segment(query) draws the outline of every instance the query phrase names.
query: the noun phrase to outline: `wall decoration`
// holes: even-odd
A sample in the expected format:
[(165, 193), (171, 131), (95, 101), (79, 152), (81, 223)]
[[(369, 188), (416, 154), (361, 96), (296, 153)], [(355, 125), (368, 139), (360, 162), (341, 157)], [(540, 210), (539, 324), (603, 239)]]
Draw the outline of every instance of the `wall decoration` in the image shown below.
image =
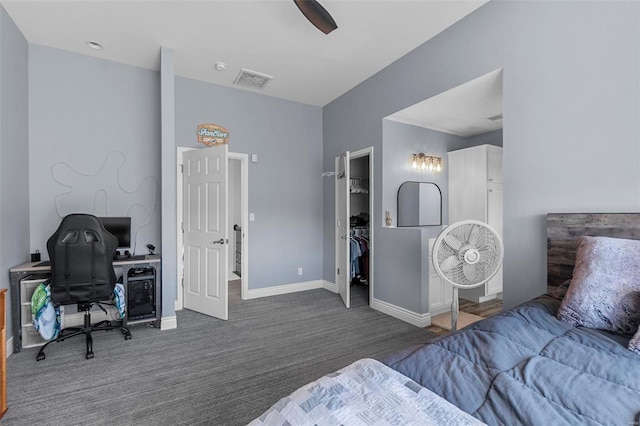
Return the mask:
[(126, 165), (126, 159), (124, 153), (117, 151), (111, 151), (105, 157), (101, 164), (96, 162), (94, 170), (86, 170), (86, 165), (80, 163), (74, 167), (65, 162), (59, 162), (52, 165), (51, 170), (51, 175), (54, 181), (66, 189), (59, 192), (55, 195), (55, 208), (60, 219), (69, 214), (80, 212), (93, 214), (97, 216), (127, 216), (132, 218), (132, 250), (136, 248), (138, 234), (142, 229), (151, 225), (154, 217), (154, 213), (157, 209), (159, 196), (158, 191), (159, 185), (157, 179), (151, 176), (138, 177), (134, 181), (124, 176), (130, 176), (130, 168), (135, 167), (134, 163)]
[(229, 131), (225, 128), (215, 124), (200, 124), (197, 128), (196, 135), (197, 133), (198, 142), (204, 144), (208, 146), (215, 146), (223, 144), (228, 144), (229, 135)]

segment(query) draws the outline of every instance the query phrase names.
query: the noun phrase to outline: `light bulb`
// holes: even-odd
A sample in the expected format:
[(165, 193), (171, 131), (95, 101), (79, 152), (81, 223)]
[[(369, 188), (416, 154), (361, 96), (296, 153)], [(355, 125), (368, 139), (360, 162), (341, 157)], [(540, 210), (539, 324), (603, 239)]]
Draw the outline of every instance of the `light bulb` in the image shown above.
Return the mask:
[(436, 171), (438, 172), (441, 172), (442, 170), (442, 168), (440, 163), (439, 161), (436, 167)]
[(426, 167), (426, 165), (424, 161), (424, 160), (421, 160), (421, 168), (423, 171)]
[(413, 169), (417, 169), (418, 166), (417, 162), (416, 155), (413, 155), (412, 167)]

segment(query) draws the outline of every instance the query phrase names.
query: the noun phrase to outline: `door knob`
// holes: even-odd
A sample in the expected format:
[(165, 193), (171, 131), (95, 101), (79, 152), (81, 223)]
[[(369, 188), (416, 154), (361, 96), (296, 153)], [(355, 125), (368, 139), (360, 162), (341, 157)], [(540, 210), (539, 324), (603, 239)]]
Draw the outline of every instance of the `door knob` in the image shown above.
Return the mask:
[(220, 238), (222, 239), (215, 241), (213, 241), (213, 244), (224, 244), (224, 239)]

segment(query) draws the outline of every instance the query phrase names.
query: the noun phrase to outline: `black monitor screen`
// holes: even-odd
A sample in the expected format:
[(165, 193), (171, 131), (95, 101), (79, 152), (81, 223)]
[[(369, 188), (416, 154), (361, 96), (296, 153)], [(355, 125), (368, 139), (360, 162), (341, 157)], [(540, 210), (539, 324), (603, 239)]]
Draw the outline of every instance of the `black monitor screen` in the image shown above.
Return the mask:
[(118, 239), (118, 248), (131, 248), (131, 217), (101, 217), (100, 220), (106, 230)]

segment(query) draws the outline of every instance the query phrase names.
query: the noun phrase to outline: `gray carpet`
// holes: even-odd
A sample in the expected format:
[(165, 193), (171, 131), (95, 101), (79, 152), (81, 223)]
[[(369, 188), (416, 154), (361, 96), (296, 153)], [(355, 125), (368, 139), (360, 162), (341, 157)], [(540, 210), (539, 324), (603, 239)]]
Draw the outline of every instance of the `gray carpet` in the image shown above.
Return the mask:
[(132, 327), (133, 340), (125, 341), (119, 332), (101, 332), (94, 335), (94, 360), (84, 360), (84, 339), (79, 337), (47, 347), (45, 361), (35, 362), (37, 349), (26, 349), (8, 357), (8, 411), (2, 422), (3, 426), (23, 424), (55, 425), (106, 424), (133, 425), (181, 424), (196, 425), (243, 425), (257, 417), (279, 399), (305, 384), (364, 357), (379, 358), (407, 346), (427, 341), (434, 334), (370, 309), (366, 301), (366, 286), (353, 286), (354, 297), (352, 309), (345, 309), (339, 296), (322, 289), (244, 301), (240, 300), (239, 281), (230, 286), (229, 321), (221, 321), (187, 310), (178, 312), (178, 329), (163, 331), (142, 325)]

